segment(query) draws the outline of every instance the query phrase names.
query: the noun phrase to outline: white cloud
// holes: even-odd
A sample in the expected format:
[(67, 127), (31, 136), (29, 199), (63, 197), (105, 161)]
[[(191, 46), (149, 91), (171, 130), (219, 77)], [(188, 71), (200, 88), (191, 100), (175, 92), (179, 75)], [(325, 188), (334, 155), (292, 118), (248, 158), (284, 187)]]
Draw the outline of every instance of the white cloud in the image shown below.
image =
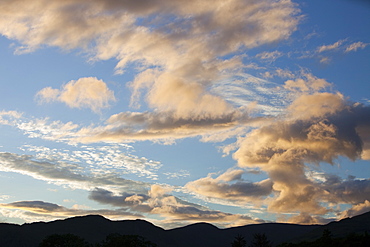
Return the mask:
[(346, 48), (345, 52), (357, 51), (359, 49), (363, 49), (368, 45), (370, 44), (366, 43), (360, 42), (356, 42), (351, 44)]
[(94, 77), (84, 77), (86, 78), (81, 78), (76, 81), (71, 81), (64, 85), (63, 85), (61, 89), (53, 89), (49, 87), (43, 89), (38, 92), (36, 96), (39, 102), (44, 102), (48, 103), (52, 101), (58, 101), (62, 102), (66, 104), (72, 108), (89, 108), (95, 112), (100, 112), (101, 109), (109, 107), (109, 103), (116, 101), (113, 91), (109, 90), (105, 82)]
[(324, 79), (321, 79), (316, 77), (309, 73), (303, 72), (301, 72), (301, 76), (300, 77), (295, 79), (296, 80), (288, 80), (284, 82), (284, 86), (283, 87), (288, 90), (297, 93), (308, 93), (317, 92), (330, 86), (331, 84)]
[(342, 45), (345, 40), (340, 40), (330, 45), (324, 45), (317, 48), (317, 52), (320, 53), (326, 51), (333, 50), (338, 48)]
[(263, 52), (256, 55), (256, 57), (261, 58), (259, 59), (265, 60), (271, 62), (275, 61), (275, 60), (283, 55), (281, 52), (277, 51), (272, 51), (274, 52)]

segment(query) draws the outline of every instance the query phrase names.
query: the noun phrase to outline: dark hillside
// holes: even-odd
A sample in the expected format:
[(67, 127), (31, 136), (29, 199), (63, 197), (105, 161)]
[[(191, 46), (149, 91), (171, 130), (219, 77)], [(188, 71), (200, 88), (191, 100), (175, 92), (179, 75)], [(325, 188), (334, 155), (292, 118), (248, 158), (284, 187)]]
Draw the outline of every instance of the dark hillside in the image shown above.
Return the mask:
[(244, 226), (225, 229), (220, 229), (208, 223), (198, 223), (170, 230), (165, 230), (146, 221), (140, 220), (111, 221), (101, 216), (94, 215), (77, 217), (45, 223), (41, 222), (21, 225), (9, 224), (4, 223), (0, 225), (0, 246), (13, 247), (36, 247), (47, 236), (54, 234), (73, 234), (78, 236), (93, 244), (100, 242), (108, 235), (112, 233), (118, 233), (124, 235), (139, 235), (161, 247), (225, 247), (230, 246), (235, 237), (239, 235), (243, 236), (249, 245), (253, 238), (253, 234), (262, 233), (275, 245), (285, 242), (308, 240), (313, 240), (321, 236), (324, 229), (330, 230), (334, 236), (345, 235), (352, 232), (361, 233), (365, 231), (370, 232), (370, 212), (365, 214), (336, 222), (332, 222), (324, 226), (314, 225), (304, 225), (272, 223), (248, 225)]

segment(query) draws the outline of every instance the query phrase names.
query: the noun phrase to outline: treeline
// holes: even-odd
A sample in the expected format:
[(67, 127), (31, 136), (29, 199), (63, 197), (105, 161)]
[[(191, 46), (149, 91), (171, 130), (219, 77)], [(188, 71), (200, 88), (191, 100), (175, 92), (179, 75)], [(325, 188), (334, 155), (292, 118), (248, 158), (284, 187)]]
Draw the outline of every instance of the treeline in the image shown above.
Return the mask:
[(73, 234), (55, 234), (47, 236), (39, 245), (39, 247), (123, 247), (121, 246), (128, 247), (157, 247), (157, 245), (151, 242), (140, 236), (136, 235), (124, 235), (115, 233), (107, 236), (101, 243), (91, 244), (84, 239), (80, 237)]
[[(157, 247), (157, 245), (147, 240), (141, 236), (135, 235), (124, 235), (115, 233), (107, 236), (104, 240), (99, 243), (91, 244), (80, 237), (72, 234), (55, 234), (47, 236), (39, 245), (39, 247), (117, 247)], [(329, 230), (325, 229), (323, 232), (321, 237), (312, 241), (304, 241), (297, 243), (283, 243), (276, 246), (279, 247), (339, 247), (337, 246), (346, 247), (370, 247), (370, 235), (366, 232), (362, 234), (351, 233), (346, 236), (334, 238)], [(267, 239), (266, 234), (254, 234), (253, 239), (249, 245), (243, 236), (237, 235), (231, 243), (231, 247), (270, 247), (274, 245)]]
[(323, 233), (321, 237), (313, 241), (304, 241), (297, 243), (284, 243), (277, 246), (278, 247), (339, 247), (337, 246), (344, 247), (354, 247), (352, 246), (361, 247), (369, 247), (370, 245), (370, 235), (366, 232), (363, 234), (350, 233), (347, 235), (343, 237), (339, 237), (333, 238), (331, 232), (327, 229), (323, 231)]
[[(344, 237), (333, 238), (331, 232), (327, 229), (323, 231), (323, 232), (321, 237), (315, 240), (311, 241), (304, 241), (297, 243), (283, 243), (276, 246), (277, 247), (339, 247), (337, 246), (344, 247), (370, 247), (370, 235), (366, 232), (362, 234), (351, 233)], [(266, 234), (254, 234), (252, 242), (248, 245), (246, 241), (243, 236), (239, 235), (235, 237), (234, 241), (231, 243), (231, 247), (270, 247), (274, 245), (267, 239)]]

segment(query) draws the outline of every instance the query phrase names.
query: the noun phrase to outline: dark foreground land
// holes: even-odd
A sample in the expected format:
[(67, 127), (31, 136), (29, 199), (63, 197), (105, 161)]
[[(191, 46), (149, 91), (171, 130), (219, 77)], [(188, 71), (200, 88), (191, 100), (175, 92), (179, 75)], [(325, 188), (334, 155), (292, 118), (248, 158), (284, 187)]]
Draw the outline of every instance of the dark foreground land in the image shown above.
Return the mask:
[(370, 212), (364, 214), (323, 225), (299, 225), (293, 224), (271, 223), (249, 225), (225, 229), (220, 229), (210, 224), (204, 223), (198, 223), (179, 228), (168, 230), (163, 229), (143, 220), (135, 220), (111, 221), (101, 216), (94, 215), (70, 218), (65, 220), (59, 220), (47, 223), (41, 222), (21, 225), (2, 223), (0, 225), (0, 247), (34, 247), (39, 246), (42, 241), (49, 236), (55, 234), (65, 235), (66, 234), (72, 234), (85, 240), (93, 246), (98, 243), (102, 243), (109, 234), (116, 233), (123, 235), (138, 235), (160, 247), (225, 247), (232, 246), (232, 243), (238, 236), (244, 239), (248, 246), (253, 242), (256, 235), (263, 234), (268, 239), (272, 246), (276, 246), (285, 242), (291, 242), (296, 243), (304, 241), (313, 241), (323, 236), (323, 232), (330, 233), (330, 237), (335, 238), (341, 238), (351, 234), (363, 234), (370, 233)]

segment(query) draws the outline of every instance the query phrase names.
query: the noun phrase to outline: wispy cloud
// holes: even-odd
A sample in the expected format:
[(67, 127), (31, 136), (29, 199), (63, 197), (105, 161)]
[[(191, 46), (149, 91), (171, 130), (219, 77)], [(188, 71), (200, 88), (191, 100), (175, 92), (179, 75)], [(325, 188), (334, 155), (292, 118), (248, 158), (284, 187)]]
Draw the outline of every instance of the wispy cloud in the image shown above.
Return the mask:
[(317, 52), (320, 53), (325, 52), (323, 51), (328, 51), (333, 50), (338, 48), (343, 44), (345, 40), (340, 40), (330, 45), (324, 45), (317, 48)]
[(261, 58), (259, 59), (265, 60), (271, 63), (271, 62), (275, 61), (275, 60), (283, 55), (281, 52), (277, 51), (272, 51), (274, 52), (263, 52), (256, 55), (256, 57)]
[(364, 43), (360, 41), (358, 42), (356, 42), (351, 44), (346, 48), (345, 52), (357, 51), (359, 49), (363, 49), (370, 44), (366, 43)]

